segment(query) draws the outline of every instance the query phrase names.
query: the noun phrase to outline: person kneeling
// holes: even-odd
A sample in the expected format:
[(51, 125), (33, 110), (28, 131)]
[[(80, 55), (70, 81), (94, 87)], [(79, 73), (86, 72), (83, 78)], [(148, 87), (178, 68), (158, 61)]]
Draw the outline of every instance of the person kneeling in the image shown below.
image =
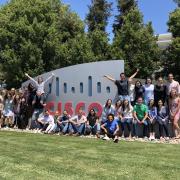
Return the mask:
[(101, 128), (104, 134), (105, 135), (103, 139), (105, 140), (109, 140), (109, 138), (113, 138), (115, 143), (118, 143), (119, 133), (119, 127), (118, 122), (114, 119), (114, 115), (113, 114), (109, 114), (107, 117), (107, 121), (102, 125), (101, 124)]

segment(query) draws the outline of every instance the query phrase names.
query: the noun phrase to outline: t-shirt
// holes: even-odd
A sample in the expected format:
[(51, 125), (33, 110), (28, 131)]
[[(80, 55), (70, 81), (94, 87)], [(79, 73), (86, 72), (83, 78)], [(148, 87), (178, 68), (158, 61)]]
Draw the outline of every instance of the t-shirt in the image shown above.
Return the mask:
[(122, 107), (121, 108), (121, 113), (123, 117), (128, 119), (129, 118), (133, 118), (133, 108), (131, 105), (130, 107), (125, 109), (124, 111)]
[(89, 120), (89, 124), (92, 128), (96, 123), (96, 120), (99, 118), (95, 115), (91, 116), (93, 115), (88, 115), (87, 118), (88, 122)]
[(54, 119), (52, 115), (42, 115), (44, 116), (40, 117), (40, 120), (46, 123), (53, 124), (54, 124)]
[(87, 120), (86, 116), (82, 115), (82, 116), (75, 115), (77, 116), (72, 117), (71, 120), (77, 122), (79, 124), (85, 123)]
[(147, 85), (149, 84), (145, 84), (144, 87), (145, 91), (144, 96), (145, 103), (148, 104), (148, 102), (152, 99), (154, 99), (154, 85), (153, 84)]
[(154, 118), (153, 119), (157, 117), (157, 108), (155, 107), (151, 108), (148, 109), (148, 114), (150, 118)]
[(168, 82), (167, 85), (167, 94), (169, 95), (172, 89), (176, 89), (174, 90), (178, 91), (176, 92), (180, 94), (180, 86), (178, 82), (174, 80), (172, 82)]
[(135, 97), (134, 99), (134, 93), (135, 85), (134, 84), (130, 84), (129, 87), (129, 91), (130, 101), (134, 101)]
[(124, 80), (116, 80), (115, 83), (117, 87), (118, 91), (118, 95), (128, 95), (129, 94), (128, 91), (128, 80), (126, 79)]
[(141, 87), (135, 87), (135, 100), (139, 99), (137, 98), (140, 97), (144, 98), (144, 94), (145, 90), (143, 86), (139, 86)]
[(138, 105), (140, 104), (136, 104), (134, 107), (134, 110), (132, 111), (136, 112), (136, 114), (139, 120), (143, 120), (143, 119), (145, 115), (148, 111), (148, 107), (144, 104)]
[(166, 97), (166, 91), (167, 93), (166, 86), (165, 85), (159, 86), (161, 85), (156, 85), (154, 89), (154, 98), (156, 102), (157, 103), (160, 99), (164, 102), (162, 103), (165, 103)]
[(110, 120), (106, 121), (104, 125), (105, 125), (105, 129), (106, 127), (108, 131), (113, 134), (115, 131), (118, 125), (118, 124), (117, 120), (109, 121)]

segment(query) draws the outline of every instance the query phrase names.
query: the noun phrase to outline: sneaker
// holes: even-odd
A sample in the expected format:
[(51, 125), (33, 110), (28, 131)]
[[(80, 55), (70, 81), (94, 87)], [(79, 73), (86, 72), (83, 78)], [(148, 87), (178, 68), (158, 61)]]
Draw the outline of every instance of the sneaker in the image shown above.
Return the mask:
[(119, 140), (118, 137), (115, 137), (114, 139), (114, 143), (118, 143)]
[(105, 136), (104, 135), (103, 140), (107, 140), (107, 141), (111, 139), (107, 136)]

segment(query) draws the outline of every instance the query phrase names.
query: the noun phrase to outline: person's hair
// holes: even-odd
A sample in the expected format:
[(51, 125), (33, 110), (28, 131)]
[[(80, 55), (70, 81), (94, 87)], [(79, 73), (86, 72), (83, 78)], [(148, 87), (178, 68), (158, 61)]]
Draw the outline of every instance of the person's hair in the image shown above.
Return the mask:
[(112, 100), (110, 99), (109, 98), (106, 102), (105, 107), (108, 107), (108, 101), (111, 101), (112, 104)]
[(30, 92), (34, 90), (35, 87), (34, 87), (32, 83), (29, 83), (27, 87), (28, 88), (28, 92), (29, 90)]
[[(155, 101), (152, 99), (150, 99), (148, 103), (148, 107), (152, 107), (152, 108), (155, 107)], [(153, 105), (151, 106), (150, 106), (150, 102), (153, 101)]]
[(109, 116), (112, 116), (114, 121), (114, 115), (110, 113), (109, 115), (108, 113), (107, 119), (109, 119)]
[(88, 117), (92, 116), (91, 113), (92, 110), (94, 112), (94, 116), (96, 116), (96, 113), (94, 109), (90, 109), (89, 114), (88, 112)]
[[(18, 102), (16, 97), (20, 95), (16, 94), (13, 100), (13, 102), (16, 106)], [(20, 101), (20, 96), (19, 99)]]
[[(124, 112), (127, 107), (128, 111), (130, 110), (130, 102), (128, 100), (124, 100), (122, 105), (122, 109)], [(124, 102), (127, 101), (128, 101), (128, 104), (126, 108)]]
[(117, 100), (115, 104), (115, 108), (118, 108), (117, 105), (118, 102), (120, 102), (120, 108), (122, 105), (122, 101), (121, 100)]
[(141, 87), (142, 85), (142, 84), (140, 80), (136, 80), (138, 81), (135, 81), (135, 87), (138, 87), (136, 85), (139, 81)]
[(176, 93), (176, 97), (178, 97), (178, 94), (176, 90), (174, 89), (172, 89), (170, 93), (170, 97), (169, 95), (170, 99), (174, 98), (172, 96), (172, 91), (175, 91)]
[(119, 76), (125, 75), (125, 73), (123, 72), (119, 74), (121, 75)]
[(162, 99), (159, 99), (157, 105), (157, 111), (159, 111), (160, 110), (159, 105), (159, 101), (161, 101), (164, 107), (164, 104)]
[(11, 95), (10, 91), (7, 91), (4, 97), (4, 100), (8, 99), (8, 96), (9, 94), (12, 99), (12, 93)]
[(147, 80), (150, 79), (151, 81), (151, 85), (152, 83), (152, 78), (151, 77), (147, 77), (145, 83), (146, 84), (147, 84)]

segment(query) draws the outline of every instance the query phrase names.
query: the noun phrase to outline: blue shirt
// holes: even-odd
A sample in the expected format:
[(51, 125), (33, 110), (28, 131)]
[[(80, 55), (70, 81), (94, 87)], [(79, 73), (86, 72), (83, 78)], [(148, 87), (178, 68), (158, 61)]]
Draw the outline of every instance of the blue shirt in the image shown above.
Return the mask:
[(108, 119), (105, 123), (105, 127), (107, 128), (109, 132), (113, 134), (117, 128), (118, 124), (117, 120), (114, 120), (110, 122)]

